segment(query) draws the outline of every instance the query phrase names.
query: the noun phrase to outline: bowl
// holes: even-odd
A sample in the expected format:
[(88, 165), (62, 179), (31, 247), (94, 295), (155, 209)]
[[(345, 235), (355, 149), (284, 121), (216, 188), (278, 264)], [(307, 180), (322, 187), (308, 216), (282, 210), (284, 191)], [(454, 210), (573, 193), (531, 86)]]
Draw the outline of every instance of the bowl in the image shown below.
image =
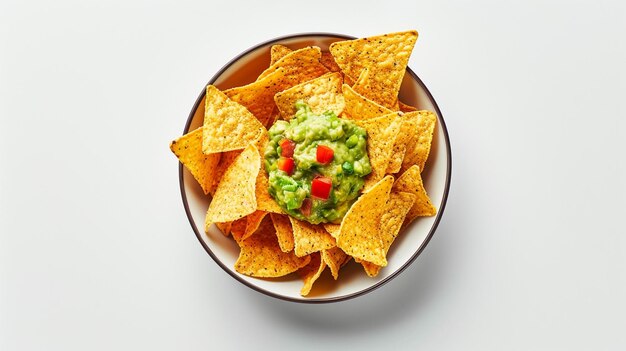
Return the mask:
[[(234, 271), (234, 265), (239, 253), (239, 248), (232, 238), (226, 237), (213, 225), (208, 233), (204, 233), (204, 220), (210, 201), (189, 172), (180, 164), (179, 169), (180, 189), (185, 210), (192, 228), (201, 245), (212, 258), (224, 271), (243, 284), (263, 294), (288, 301), (307, 303), (322, 303), (342, 301), (365, 294), (383, 285), (397, 276), (413, 262), (425, 248), (432, 237), (443, 215), (450, 185), (451, 169), (451, 152), (448, 134), (441, 112), (434, 99), (424, 84), (411, 69), (407, 68), (399, 96), (401, 101), (410, 105), (435, 112), (438, 119), (434, 134), (430, 155), (422, 175), (425, 188), (438, 212), (436, 216), (418, 218), (399, 235), (388, 253), (388, 266), (382, 269), (377, 277), (371, 278), (366, 275), (361, 266), (353, 261), (343, 267), (338, 280), (334, 281), (327, 269), (316, 283), (308, 297), (303, 297), (299, 294), (303, 281), (295, 274), (277, 279), (263, 279), (250, 277)], [(238, 55), (218, 71), (207, 83), (215, 85), (222, 90), (251, 83), (270, 64), (270, 47), (275, 44), (282, 44), (294, 49), (315, 45), (326, 51), (332, 42), (355, 38), (347, 35), (327, 33), (305, 33), (276, 38), (254, 46)], [(190, 113), (184, 129), (184, 134), (203, 125), (205, 91), (204, 86)]]

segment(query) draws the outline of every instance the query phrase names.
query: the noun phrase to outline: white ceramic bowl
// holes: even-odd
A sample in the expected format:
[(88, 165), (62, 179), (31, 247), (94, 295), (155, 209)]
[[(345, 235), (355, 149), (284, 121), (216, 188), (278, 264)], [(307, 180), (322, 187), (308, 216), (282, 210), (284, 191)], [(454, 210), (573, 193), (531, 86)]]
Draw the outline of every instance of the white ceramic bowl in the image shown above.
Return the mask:
[[(448, 135), (442, 115), (435, 101), (423, 83), (412, 70), (407, 69), (400, 92), (400, 100), (419, 109), (434, 111), (438, 117), (438, 121), (429, 158), (422, 176), (426, 190), (438, 212), (437, 216), (418, 218), (403, 232), (399, 235), (388, 253), (388, 266), (382, 269), (376, 278), (370, 278), (364, 272), (361, 266), (353, 261), (343, 267), (337, 281), (333, 280), (328, 269), (316, 283), (308, 297), (301, 297), (299, 293), (302, 286), (302, 280), (295, 274), (279, 279), (262, 279), (250, 277), (237, 273), (233, 268), (239, 253), (239, 248), (232, 238), (226, 237), (213, 225), (207, 234), (203, 229), (205, 214), (210, 202), (210, 197), (204, 195), (200, 187), (187, 170), (180, 166), (180, 187), (184, 206), (193, 231), (206, 251), (225, 272), (252, 289), (270, 296), (290, 301), (311, 303), (332, 302), (340, 301), (362, 295), (379, 287), (396, 276), (412, 263), (426, 246), (433, 235), (444, 211), (450, 183), (451, 167), (451, 153)], [(275, 44), (283, 44), (293, 49), (315, 45), (326, 51), (331, 42), (354, 38), (345, 35), (326, 33), (304, 33), (274, 39), (255, 46), (238, 55), (215, 74), (208, 82), (223, 90), (253, 82), (262, 71), (269, 66), (270, 54), (270, 47)], [(203, 122), (205, 89), (203, 88), (191, 111), (184, 130), (184, 134), (201, 126)]]

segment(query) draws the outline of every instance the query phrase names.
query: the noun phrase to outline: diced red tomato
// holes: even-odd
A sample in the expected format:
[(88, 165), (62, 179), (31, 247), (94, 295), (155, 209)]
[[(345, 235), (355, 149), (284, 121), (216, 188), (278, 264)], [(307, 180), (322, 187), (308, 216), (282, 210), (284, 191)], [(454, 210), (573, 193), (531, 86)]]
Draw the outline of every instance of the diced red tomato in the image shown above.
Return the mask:
[(296, 145), (294, 141), (287, 139), (282, 139), (280, 142), (281, 152), (281, 156), (286, 157), (292, 157), (294, 153), (294, 150)]
[(324, 200), (328, 199), (330, 192), (332, 188), (332, 180), (327, 177), (320, 176), (313, 179), (311, 187), (311, 196)]
[(316, 158), (318, 162), (322, 164), (326, 164), (332, 161), (333, 159), (334, 153), (333, 149), (327, 146), (323, 145), (318, 145), (317, 147), (316, 154)]
[(291, 158), (289, 158), (282, 157), (278, 160), (277, 164), (278, 168), (279, 169), (285, 172), (289, 175), (293, 174), (294, 166), (294, 160)]
[(312, 203), (311, 199), (307, 198), (305, 198), (300, 208), (301, 213), (305, 216), (307, 217), (310, 216), (311, 212)]

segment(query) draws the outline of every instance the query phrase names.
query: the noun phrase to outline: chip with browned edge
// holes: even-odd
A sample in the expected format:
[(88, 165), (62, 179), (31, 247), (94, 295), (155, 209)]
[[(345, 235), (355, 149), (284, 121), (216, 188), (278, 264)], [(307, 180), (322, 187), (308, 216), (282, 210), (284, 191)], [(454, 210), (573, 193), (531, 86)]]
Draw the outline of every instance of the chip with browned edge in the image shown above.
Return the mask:
[(278, 44), (276, 45), (272, 45), (271, 49), (270, 50), (270, 66), (274, 65), (276, 62), (288, 54), (293, 51), (291, 49), (283, 45)]
[(181, 163), (189, 170), (192, 175), (199, 183), (205, 194), (209, 194), (214, 188), (213, 184), (216, 174), (216, 169), (220, 159), (221, 153), (207, 154), (202, 153), (202, 139), (203, 129), (199, 128), (171, 142), (170, 147), (171, 151), (176, 155)]
[(255, 146), (251, 144), (242, 152), (228, 168), (219, 183), (208, 209), (205, 222), (205, 230), (208, 230), (209, 225), (213, 223), (220, 222), (234, 221), (255, 211), (257, 206), (255, 192), (255, 186), (257, 177), (261, 164), (260, 156)]
[(387, 262), (384, 249), (384, 243), (378, 230), (380, 221), (386, 207), (379, 205), (386, 203), (394, 180), (393, 176), (386, 176), (377, 183), (367, 192), (362, 195), (352, 206), (345, 216), (341, 224), (339, 236), (337, 239), (337, 246), (342, 249), (345, 253), (361, 260), (371, 262), (381, 266), (386, 266)]
[(257, 231), (248, 238), (239, 242), (241, 250), (238, 258), (235, 264), (235, 270), (240, 273), (256, 277), (280, 277), (296, 271), (305, 266), (310, 262), (310, 256), (298, 257), (293, 253), (284, 253), (280, 248), (275, 234), (275, 230), (270, 219), (267, 216), (261, 223)]
[(345, 105), (344, 98), (341, 92), (342, 79), (340, 73), (328, 73), (319, 77), (292, 87), (276, 94), (274, 98), (281, 115), (284, 120), (290, 120), (295, 114), (296, 110), (295, 103), (298, 101), (303, 101), (309, 106), (314, 114), (321, 114), (327, 111), (332, 111), (338, 116), (343, 110)]

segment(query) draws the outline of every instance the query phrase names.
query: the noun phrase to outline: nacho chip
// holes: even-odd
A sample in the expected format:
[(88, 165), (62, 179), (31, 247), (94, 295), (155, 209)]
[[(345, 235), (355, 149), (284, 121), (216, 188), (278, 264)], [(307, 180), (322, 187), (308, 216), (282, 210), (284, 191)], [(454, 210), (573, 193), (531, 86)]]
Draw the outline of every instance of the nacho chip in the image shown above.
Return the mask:
[(220, 231), (226, 236), (227, 236), (230, 234), (233, 222), (224, 222), (220, 223), (215, 223), (215, 224)]
[[(381, 218), (379, 226), (379, 231), (383, 244), (383, 248), (385, 256), (399, 232), (406, 215), (413, 205), (416, 198), (414, 194), (403, 192), (396, 192), (392, 191), (390, 194)], [(366, 261), (362, 261), (361, 263), (369, 277), (375, 277), (379, 272), (382, 267)]]
[(285, 212), (282, 209), (275, 200), (271, 196), (268, 191), (269, 187), (269, 182), (268, 177), (264, 169), (261, 169), (259, 172), (256, 183), (256, 187), (257, 209), (263, 211), (281, 214)]
[(292, 225), (294, 238), (295, 254), (300, 257), (305, 256), (318, 251), (336, 246), (335, 240), (321, 225), (315, 225), (289, 217)]
[(224, 174), (228, 168), (240, 154), (241, 154), (242, 150), (235, 150), (231, 151), (222, 153), (219, 162), (216, 167), (214, 176), (213, 177), (213, 183), (209, 192), (213, 197), (218, 185)]
[(259, 75), (257, 81), (261, 80), (269, 75), (279, 69), (285, 69), (285, 76), (298, 76), (303, 77), (300, 82), (318, 77), (328, 72), (328, 70), (320, 63), (321, 51), (319, 47), (312, 46), (293, 51), (283, 57)]
[(334, 58), (330, 52), (325, 51), (323, 52), (322, 52), (320, 60), (321, 64), (325, 66), (330, 72), (341, 72), (340, 68), (335, 61)]
[(407, 143), (408, 147), (402, 164), (401, 171), (405, 171), (413, 165), (419, 166), (420, 170), (423, 170), (429, 155), (435, 126), (437, 118), (433, 112), (427, 111), (418, 111), (417, 128), (414, 138)]
[(394, 112), (372, 101), (354, 91), (350, 86), (344, 84), (342, 88), (345, 101), (345, 107), (344, 111), (348, 119), (361, 120), (382, 116)]
[(328, 223), (323, 223), (323, 225), (324, 229), (336, 239), (338, 237), (340, 228), (340, 224)]
[(330, 268), (332, 276), (336, 280), (338, 279), (338, 275), (339, 271), (342, 266), (350, 257), (338, 247), (334, 247), (329, 249), (323, 250), (321, 251), (321, 255), (322, 259), (326, 265)]
[(274, 213), (270, 213), (271, 218), (276, 231), (278, 242), (280, 247), (283, 252), (291, 252), (294, 248), (294, 238), (291, 223), (288, 216)]
[(368, 68), (370, 72), (367, 84), (369, 88), (363, 91), (355, 90), (372, 100), (390, 109), (396, 106), (399, 89), (407, 67), (408, 61), (418, 36), (417, 31), (408, 31), (404, 32), (393, 33), (365, 38), (336, 42), (330, 45), (330, 51), (343, 72), (352, 78), (357, 79), (363, 69)]
[(242, 149), (255, 140), (265, 131), (264, 127), (255, 116), (251, 113), (243, 106), (238, 103), (231, 100), (223, 93), (219, 89), (212, 85), (208, 85), (206, 91), (205, 115), (203, 129), (203, 138), (202, 151), (206, 154)]
[(386, 266), (387, 262), (384, 249), (384, 244), (378, 229), (379, 225), (385, 206), (379, 205), (386, 203), (394, 180), (393, 176), (386, 176), (372, 187), (369, 191), (363, 194), (352, 206), (345, 216), (341, 224), (340, 233), (337, 239), (337, 246), (342, 249), (345, 253), (361, 260), (371, 262), (381, 266)]
[(179, 160), (190, 172), (202, 188), (205, 194), (212, 192), (214, 188), (214, 180), (216, 176), (216, 168), (220, 160), (220, 153), (205, 155), (202, 151), (202, 139), (203, 129), (199, 128), (171, 142), (170, 147), (171, 151), (176, 155)]
[(265, 217), (258, 229), (253, 235), (239, 243), (241, 250), (238, 258), (235, 264), (235, 270), (240, 273), (256, 277), (280, 277), (296, 271), (305, 266), (310, 262), (310, 257), (297, 257), (292, 253), (285, 253), (281, 251), (277, 241), (274, 228), (270, 219)]
[(299, 272), (299, 273), (303, 279), (304, 284), (301, 290), (301, 295), (306, 296), (309, 294), (314, 283), (320, 276), (326, 267), (326, 263), (321, 258), (321, 254), (317, 252), (306, 257), (311, 257), (310, 262), (303, 268)]
[(416, 164), (404, 172), (396, 181), (393, 186), (393, 190), (397, 191), (410, 193), (416, 196), (415, 202), (406, 216), (404, 226), (409, 225), (417, 216), (434, 216), (437, 212), (435, 207), (432, 204), (423, 185), (419, 167)]
[(283, 45), (278, 44), (276, 45), (272, 45), (271, 49), (270, 50), (270, 58), (271, 56), (270, 66), (274, 65), (276, 62), (288, 54), (293, 51), (291, 49)]
[(366, 177), (366, 191), (377, 182), (384, 177), (386, 170), (391, 158), (391, 154), (393, 150), (394, 141), (401, 127), (402, 121), (398, 113), (394, 112), (385, 116), (364, 120), (358, 120), (354, 122), (367, 130), (367, 149), (372, 169), (372, 173)]
[(292, 87), (276, 94), (274, 99), (277, 106), (283, 119), (289, 120), (295, 115), (296, 111), (295, 103), (300, 100), (308, 104), (314, 114), (321, 114), (327, 111), (332, 111), (338, 116), (343, 110), (345, 105), (344, 98), (341, 92), (342, 77), (340, 73), (329, 73)]
[(268, 213), (264, 211), (257, 210), (251, 214), (246, 217), (246, 228), (241, 240), (245, 240), (253, 234), (259, 227), (262, 221)]
[(231, 233), (234, 240), (238, 243), (242, 240), (243, 236), (244, 236), (247, 225), (247, 217), (244, 217), (232, 222), (231, 229)]
[(399, 105), (399, 110), (406, 113), (409, 112), (418, 111), (418, 109), (417, 108), (406, 104), (401, 101), (398, 101)]
[(249, 145), (235, 160), (226, 171), (218, 185), (213, 198), (208, 209), (205, 222), (205, 227), (207, 230), (211, 223), (233, 221), (245, 216), (255, 211), (257, 206), (255, 192), (255, 186), (257, 177), (261, 163), (260, 156), (254, 145)]
[(386, 173), (390, 174), (399, 172), (401, 168), (407, 148), (407, 144), (414, 138), (417, 132), (418, 118), (418, 112), (411, 112), (409, 113), (405, 113), (401, 116), (402, 122), (400, 130), (394, 142), (394, 144), (391, 159), (387, 167)]

